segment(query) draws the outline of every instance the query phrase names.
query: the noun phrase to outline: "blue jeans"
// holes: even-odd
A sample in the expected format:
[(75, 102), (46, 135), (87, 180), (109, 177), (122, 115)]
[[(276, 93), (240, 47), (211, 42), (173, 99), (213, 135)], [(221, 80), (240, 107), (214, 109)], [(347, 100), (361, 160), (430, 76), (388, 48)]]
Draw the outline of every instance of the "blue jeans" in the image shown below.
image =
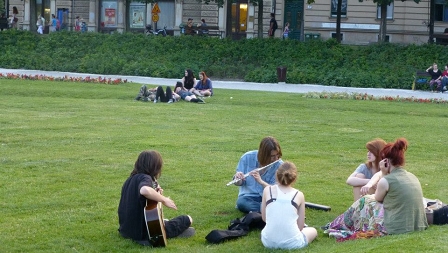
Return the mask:
[(240, 196), (237, 200), (236, 206), (241, 212), (248, 213), (251, 211), (254, 212), (261, 212), (261, 206), (262, 198), (261, 196), (255, 197), (244, 196)]
[(442, 76), (442, 80), (441, 85), (442, 83), (441, 87), (442, 85), (441, 89), (442, 93), (444, 90), (446, 86), (447, 88), (448, 81), (448, 77), (444, 76), (443, 78)]

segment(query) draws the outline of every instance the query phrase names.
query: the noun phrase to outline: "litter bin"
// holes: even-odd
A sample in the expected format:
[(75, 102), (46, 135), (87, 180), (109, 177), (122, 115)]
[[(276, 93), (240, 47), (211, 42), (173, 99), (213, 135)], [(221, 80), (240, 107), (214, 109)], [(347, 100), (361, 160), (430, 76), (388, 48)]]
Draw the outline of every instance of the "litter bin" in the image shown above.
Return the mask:
[(314, 40), (316, 40), (320, 39), (320, 33), (317, 33), (312, 35), (313, 39)]
[(305, 33), (305, 41), (310, 41), (311, 40), (313, 36), (312, 37), (312, 33)]
[(277, 67), (277, 74), (278, 82), (284, 82), (286, 81), (286, 77), (287, 67), (282, 66), (278, 66), (280, 67)]

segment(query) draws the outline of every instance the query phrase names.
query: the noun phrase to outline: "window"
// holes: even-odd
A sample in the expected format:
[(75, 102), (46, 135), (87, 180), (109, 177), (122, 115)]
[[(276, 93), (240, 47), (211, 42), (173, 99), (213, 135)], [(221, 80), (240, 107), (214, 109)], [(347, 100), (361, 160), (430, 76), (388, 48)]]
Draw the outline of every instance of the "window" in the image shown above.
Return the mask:
[[(393, 1), (392, 3), (390, 3), (387, 7), (387, 12), (386, 19), (391, 20), (393, 19), (394, 5)], [(377, 8), (377, 18), (380, 19), (381, 17), (381, 8), (379, 5)]]
[[(337, 8), (338, 0), (331, 0), (331, 17), (337, 17)], [(347, 0), (342, 0), (341, 13), (341, 17), (346, 17), (347, 13)]]
[(142, 3), (136, 2), (132, 2), (130, 5), (129, 12), (130, 22), (129, 20), (130, 28), (136, 28), (136, 29), (140, 28), (144, 28), (146, 23), (146, 5)]
[(111, 0), (113, 1), (103, 1), (101, 7), (101, 17), (100, 15), (101, 21), (101, 27), (117, 27), (117, 1), (115, 0), (116, 1)]
[(435, 21), (441, 21), (448, 22), (448, 5), (445, 5), (445, 0), (435, 0)]

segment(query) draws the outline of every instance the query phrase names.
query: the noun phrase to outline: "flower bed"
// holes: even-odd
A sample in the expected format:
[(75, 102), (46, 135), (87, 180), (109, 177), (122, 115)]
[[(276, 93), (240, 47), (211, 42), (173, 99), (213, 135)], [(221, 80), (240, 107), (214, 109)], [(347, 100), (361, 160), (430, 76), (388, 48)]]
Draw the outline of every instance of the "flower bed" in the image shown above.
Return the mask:
[(334, 92), (336, 93), (324, 92), (310, 92), (305, 94), (306, 99), (307, 98), (333, 99), (342, 99), (365, 100), (375, 100), (379, 101), (381, 100), (388, 101), (407, 102), (428, 103), (447, 104), (448, 102), (447, 100), (436, 98), (419, 98), (415, 97), (385, 96), (376, 96), (370, 95), (366, 93), (340, 93)]
[(84, 77), (71, 77), (67, 76), (61, 77), (55, 77), (43, 75), (34, 75), (16, 74), (10, 73), (4, 74), (0, 73), (0, 79), (10, 79), (31, 80), (54, 81), (74, 82), (95, 83), (107, 84), (116, 85), (123, 83), (127, 83), (127, 79), (123, 79), (119, 78), (117, 79), (98, 77), (94, 78), (88, 77), (90, 76)]

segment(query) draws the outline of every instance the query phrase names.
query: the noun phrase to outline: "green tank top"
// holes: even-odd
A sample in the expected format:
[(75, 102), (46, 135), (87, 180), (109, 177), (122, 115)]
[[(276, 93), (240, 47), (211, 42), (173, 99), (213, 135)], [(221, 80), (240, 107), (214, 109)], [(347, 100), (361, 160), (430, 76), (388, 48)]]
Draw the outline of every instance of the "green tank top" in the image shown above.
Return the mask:
[(384, 213), (384, 225), (388, 234), (398, 234), (423, 230), (428, 227), (423, 201), (423, 195), (420, 183), (416, 176), (401, 168), (398, 168), (393, 170), (390, 174), (384, 177), (387, 181), (389, 185), (389, 189), (383, 201)]

